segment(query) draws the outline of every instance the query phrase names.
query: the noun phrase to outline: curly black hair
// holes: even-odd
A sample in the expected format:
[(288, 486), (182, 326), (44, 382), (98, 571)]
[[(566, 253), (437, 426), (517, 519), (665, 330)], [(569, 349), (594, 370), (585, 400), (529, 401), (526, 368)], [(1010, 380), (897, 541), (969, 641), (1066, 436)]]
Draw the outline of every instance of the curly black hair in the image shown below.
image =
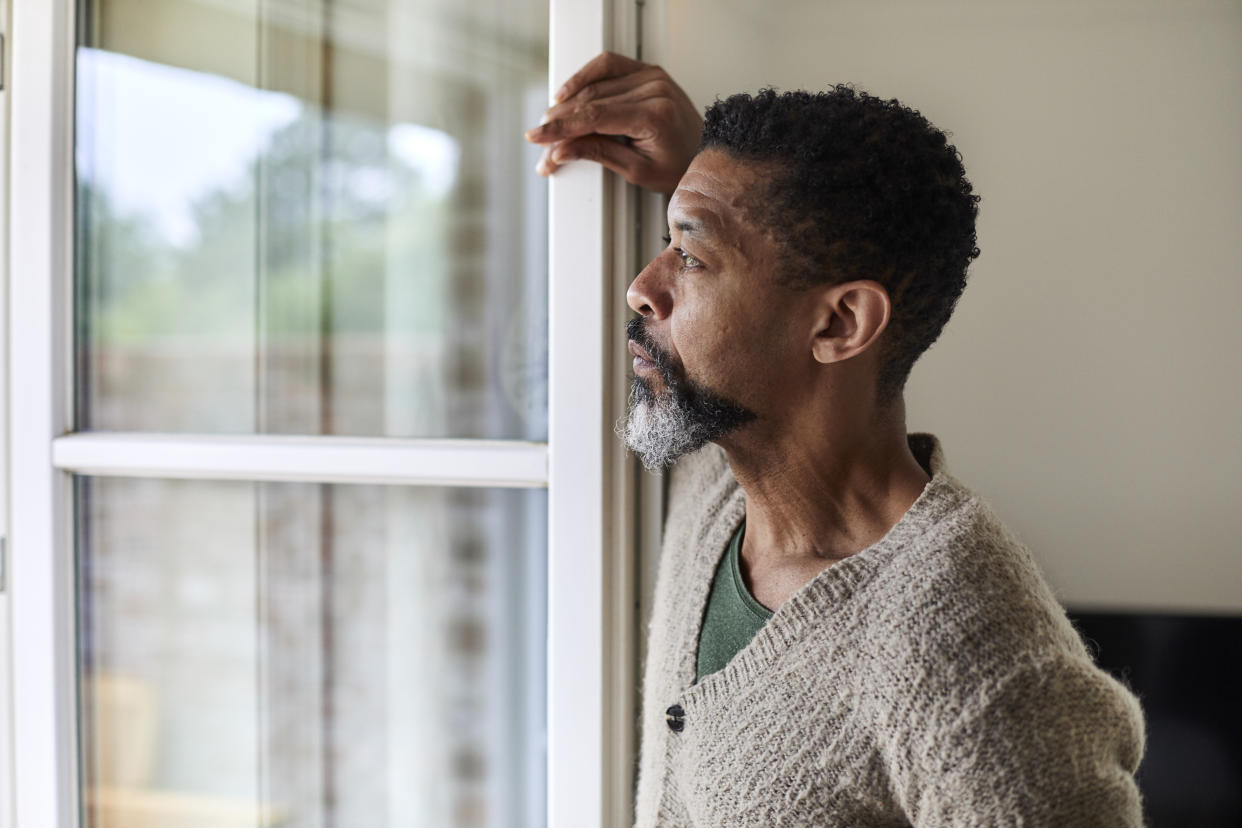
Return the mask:
[(707, 110), (700, 149), (717, 149), (743, 160), (765, 162), (766, 184), (752, 199), (747, 212), (790, 254), (797, 267), (779, 278), (794, 287), (862, 279), (875, 279), (888, 291), (892, 307), (877, 391), (882, 403), (899, 397), (915, 360), (939, 337), (965, 287), (967, 266), (978, 256), (975, 226), (979, 200), (965, 174), (959, 151), (924, 116), (894, 100), (883, 100), (843, 84), (820, 93), (761, 91), (757, 95), (739, 94), (717, 101)]

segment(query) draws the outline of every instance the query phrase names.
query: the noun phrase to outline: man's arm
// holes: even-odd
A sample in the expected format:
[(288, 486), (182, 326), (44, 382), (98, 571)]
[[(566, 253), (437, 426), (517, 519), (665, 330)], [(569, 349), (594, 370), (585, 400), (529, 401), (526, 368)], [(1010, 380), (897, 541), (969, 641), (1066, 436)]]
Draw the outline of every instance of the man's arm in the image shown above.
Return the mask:
[(1041, 663), (1029, 665), (996, 682), (977, 706), (963, 708), (946, 733), (924, 733), (904, 784), (904, 808), (915, 826), (969, 825), (1025, 825), (1034, 828), (1117, 828), (1142, 825), (1141, 799), (1134, 777), (1143, 752), (1144, 722), (1137, 699), (1116, 681), (1084, 659), (1059, 654)]
[(561, 165), (573, 160), (596, 161), (634, 184), (667, 195), (672, 193), (698, 148), (703, 118), (686, 94), (662, 68), (606, 51), (587, 63), (564, 84), (556, 95), (557, 103), (548, 110), (541, 125), (526, 132), (527, 140), (546, 147), (537, 169), (541, 175), (552, 175)]

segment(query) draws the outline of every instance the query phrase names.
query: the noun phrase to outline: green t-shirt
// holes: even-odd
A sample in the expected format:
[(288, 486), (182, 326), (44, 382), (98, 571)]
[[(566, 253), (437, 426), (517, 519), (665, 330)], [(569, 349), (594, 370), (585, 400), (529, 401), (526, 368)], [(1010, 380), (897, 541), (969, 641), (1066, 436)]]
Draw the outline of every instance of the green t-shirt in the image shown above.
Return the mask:
[(745, 527), (744, 521), (733, 537), (716, 571), (701, 630), (698, 649), (696, 682), (722, 668), (742, 649), (748, 644), (773, 613), (758, 603), (746, 588), (740, 569), (740, 553)]

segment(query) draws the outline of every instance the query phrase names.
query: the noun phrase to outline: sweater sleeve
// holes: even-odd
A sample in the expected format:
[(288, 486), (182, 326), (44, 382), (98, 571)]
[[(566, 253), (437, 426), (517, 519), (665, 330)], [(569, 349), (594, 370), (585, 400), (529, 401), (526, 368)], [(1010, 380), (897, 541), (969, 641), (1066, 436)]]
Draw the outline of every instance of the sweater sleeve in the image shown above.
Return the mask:
[(1136, 826), (1143, 824), (1140, 796), (1134, 777), (1144, 749), (1144, 723), (1138, 700), (1120, 684), (1085, 659), (1063, 654), (1021, 668), (995, 683), (991, 693), (953, 718), (953, 724), (926, 742), (926, 753), (913, 771), (924, 778), (907, 780), (912, 799), (905, 804), (915, 826), (1054, 826), (1058, 828)]

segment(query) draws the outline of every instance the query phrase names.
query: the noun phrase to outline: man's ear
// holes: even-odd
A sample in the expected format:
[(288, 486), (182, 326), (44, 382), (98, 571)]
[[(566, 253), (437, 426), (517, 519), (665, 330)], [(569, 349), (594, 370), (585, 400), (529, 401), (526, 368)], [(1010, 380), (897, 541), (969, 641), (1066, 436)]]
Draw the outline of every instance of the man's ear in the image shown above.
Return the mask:
[(825, 364), (839, 362), (853, 357), (869, 348), (886, 328), (891, 315), (891, 302), (887, 291), (880, 283), (873, 280), (858, 280), (826, 286), (819, 293), (816, 308), (812, 348), (814, 359)]

